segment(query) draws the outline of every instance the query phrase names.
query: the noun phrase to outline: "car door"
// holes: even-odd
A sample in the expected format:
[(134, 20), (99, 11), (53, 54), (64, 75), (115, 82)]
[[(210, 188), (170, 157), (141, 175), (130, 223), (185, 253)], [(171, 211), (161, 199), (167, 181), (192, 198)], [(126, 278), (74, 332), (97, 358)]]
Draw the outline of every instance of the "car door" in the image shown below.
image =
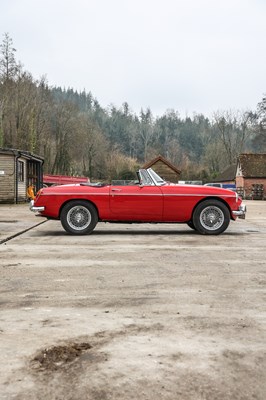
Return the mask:
[(163, 212), (163, 196), (160, 187), (156, 186), (135, 185), (133, 186), (110, 186), (110, 206), (111, 216), (114, 220), (143, 221), (161, 221)]

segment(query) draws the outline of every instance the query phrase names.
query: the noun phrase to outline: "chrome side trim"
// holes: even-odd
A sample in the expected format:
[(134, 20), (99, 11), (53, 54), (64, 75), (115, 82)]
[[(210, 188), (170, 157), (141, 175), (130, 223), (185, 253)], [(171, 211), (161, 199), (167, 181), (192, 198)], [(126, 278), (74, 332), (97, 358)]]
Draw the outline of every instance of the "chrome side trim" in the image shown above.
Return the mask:
[(81, 192), (79, 193), (75, 192), (71, 192), (61, 193), (55, 192), (42, 194), (42, 196), (66, 196), (70, 195), (73, 196), (77, 196), (81, 195), (82, 196), (92, 196), (90, 195), (99, 196), (107, 196), (109, 195), (109, 191), (105, 193), (99, 193), (91, 192), (93, 193), (87, 192)]
[(209, 198), (207, 197), (226, 198), (235, 198), (234, 191), (233, 193), (232, 191), (233, 195), (229, 194), (196, 194), (189, 194), (185, 193), (177, 194), (168, 193), (170, 194), (164, 193), (159, 193), (155, 194), (151, 193), (125, 193), (121, 192), (117, 193), (111, 191), (111, 194), (110, 192), (106, 193), (87, 193), (89, 192), (83, 193), (70, 192), (68, 193), (46, 193), (42, 195), (45, 196), (54, 196), (52, 195), (61, 196), (113, 196), (154, 196), (154, 197), (158, 196), (163, 197), (204, 197)]

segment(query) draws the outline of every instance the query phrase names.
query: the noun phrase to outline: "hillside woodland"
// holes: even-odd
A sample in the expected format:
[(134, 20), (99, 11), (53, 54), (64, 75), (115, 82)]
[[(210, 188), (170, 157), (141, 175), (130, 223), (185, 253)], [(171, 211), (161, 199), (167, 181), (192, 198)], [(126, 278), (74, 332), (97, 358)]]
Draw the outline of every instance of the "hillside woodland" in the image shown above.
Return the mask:
[(0, 147), (26, 150), (45, 158), (44, 169), (46, 173), (89, 176), (92, 180), (117, 179), (128, 179), (134, 177), (137, 168), (160, 154), (182, 170), (182, 179), (187, 180), (199, 179), (204, 181), (211, 180), (229, 165), (235, 162), (238, 155), (243, 152), (266, 152), (266, 97), (263, 97), (254, 110), (222, 110), (214, 111), (210, 119), (201, 114), (181, 118), (177, 109), (166, 110), (162, 116), (154, 116), (151, 109), (143, 109), (137, 114), (131, 110), (129, 104), (125, 103), (118, 107), (111, 105), (107, 108), (103, 108), (91, 92), (78, 92), (71, 88), (51, 87), (45, 77), (36, 80), (16, 59), (12, 38), (6, 33), (0, 46)]

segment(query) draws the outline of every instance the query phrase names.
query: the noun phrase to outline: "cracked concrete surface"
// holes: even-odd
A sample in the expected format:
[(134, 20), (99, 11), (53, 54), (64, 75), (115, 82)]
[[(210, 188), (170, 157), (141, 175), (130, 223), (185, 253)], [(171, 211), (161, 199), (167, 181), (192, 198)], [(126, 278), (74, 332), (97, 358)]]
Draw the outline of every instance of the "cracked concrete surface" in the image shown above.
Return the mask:
[(142, 225), (98, 224), (92, 235), (79, 237), (67, 235), (58, 221), (49, 221), (37, 226), (42, 221), (29, 211), (27, 205), (11, 206), (0, 205), (0, 336), (1, 361), (0, 366), (0, 398), (22, 400), (44, 399), (99, 400), (112, 399), (235, 400), (264, 400), (266, 396), (266, 309), (265, 305), (266, 295), (266, 202), (247, 201), (247, 220), (232, 222), (228, 230), (220, 236), (208, 237), (199, 235), (184, 225)]

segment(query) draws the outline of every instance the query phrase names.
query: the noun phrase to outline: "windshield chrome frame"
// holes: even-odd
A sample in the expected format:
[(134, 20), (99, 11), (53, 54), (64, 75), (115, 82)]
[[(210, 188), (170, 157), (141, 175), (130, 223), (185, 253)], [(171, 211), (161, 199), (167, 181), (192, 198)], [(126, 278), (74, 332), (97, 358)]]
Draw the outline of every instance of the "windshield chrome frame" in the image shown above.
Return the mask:
[(166, 181), (160, 176), (151, 168), (150, 167), (147, 171), (149, 174), (151, 178), (155, 184), (157, 186), (161, 186), (166, 185)]
[(150, 173), (149, 173), (147, 169), (140, 169), (138, 175), (139, 173), (140, 185), (143, 186), (156, 186), (156, 184)]
[[(161, 178), (152, 168), (148, 168), (150, 169), (141, 169), (139, 170), (139, 174), (140, 178), (146, 178), (142, 180), (144, 181), (139, 183), (142, 185), (145, 186), (162, 186), (166, 184), (166, 181)], [(147, 178), (148, 176), (148, 180)]]
[(166, 185), (166, 181), (156, 172), (151, 168), (150, 168), (147, 170), (152, 179), (155, 183), (156, 186), (162, 186)]

